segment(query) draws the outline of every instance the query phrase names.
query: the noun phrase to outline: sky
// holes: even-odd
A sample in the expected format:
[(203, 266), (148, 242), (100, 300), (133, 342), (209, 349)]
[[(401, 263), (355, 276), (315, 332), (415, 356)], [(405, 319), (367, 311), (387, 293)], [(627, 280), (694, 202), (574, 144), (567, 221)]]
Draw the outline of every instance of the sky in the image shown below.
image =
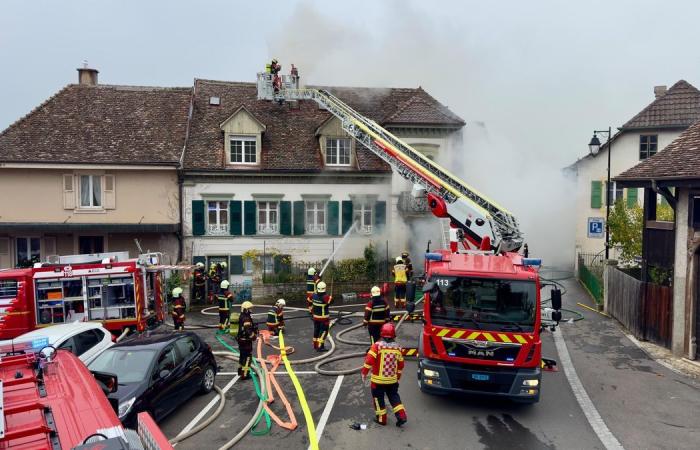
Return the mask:
[[(355, 0), (351, 2), (327, 1), (138, 1), (130, 0), (72, 1), (2, 0), (0, 8), (0, 129), (4, 129), (64, 86), (77, 80), (76, 68), (84, 62), (99, 70), (100, 83), (167, 86), (191, 86), (194, 78), (251, 81), (271, 57), (279, 58), (286, 73), (290, 62), (298, 66), (304, 82), (324, 85), (422, 87), (467, 121), (458, 166), (464, 179), (515, 211), (529, 234), (540, 233), (541, 207), (549, 205), (547, 220), (557, 222), (567, 213), (551, 205), (567, 203), (567, 189), (558, 185), (559, 169), (585, 155), (593, 129), (617, 128), (652, 101), (654, 85), (671, 85), (681, 78), (700, 87), (699, 29), (700, 1), (601, 1), (443, 1)], [(539, 239), (541, 246), (548, 237), (545, 232)]]

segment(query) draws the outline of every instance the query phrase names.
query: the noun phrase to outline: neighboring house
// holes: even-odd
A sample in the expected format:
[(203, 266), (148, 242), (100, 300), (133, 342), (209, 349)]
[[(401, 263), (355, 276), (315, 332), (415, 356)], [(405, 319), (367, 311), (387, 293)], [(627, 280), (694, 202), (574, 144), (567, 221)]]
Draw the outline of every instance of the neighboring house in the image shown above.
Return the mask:
[(183, 150), (192, 88), (168, 88), (98, 85), (96, 69), (79, 69), (79, 84), (67, 86), (0, 133), (0, 269), (25, 264), (56, 254), (94, 253), (112, 251), (130, 251), (133, 256), (138, 251), (133, 239), (138, 239), (143, 248), (167, 253), (174, 262), (178, 256), (178, 234), (180, 223), (180, 204), (177, 170)]
[[(662, 151), (615, 177), (616, 182), (627, 188), (644, 188), (644, 201), (645, 228), (643, 238), (643, 254), (646, 261), (641, 274), (647, 281), (647, 265), (673, 268), (672, 288), (673, 292), (672, 307), (672, 349), (674, 353), (692, 359), (699, 359), (697, 346), (700, 339), (700, 291), (698, 282), (700, 278), (700, 120), (684, 132)], [(659, 195), (665, 197), (675, 212), (675, 222), (660, 222), (656, 220), (656, 199)]]
[[(194, 84), (193, 114), (188, 131), (183, 171), (183, 219), (186, 257), (205, 262), (228, 260), (233, 280), (250, 276), (257, 261), (269, 273), (290, 262), (315, 262), (329, 257), (353, 222), (358, 221), (358, 232), (351, 234), (336, 258), (361, 257), (365, 246), (373, 240), (381, 258), (397, 256), (415, 237), (409, 217), (424, 218), (432, 215), (423, 203), (406, 201), (411, 185), (394, 174), (388, 165), (345, 133), (337, 119), (312, 101), (289, 102), (282, 105), (257, 99), (256, 84), (248, 83), (198, 80)], [(437, 157), (446, 146), (448, 137), (465, 126), (463, 121), (421, 89), (326, 88), (351, 106), (389, 129), (430, 157)]]
[[(610, 170), (611, 179), (661, 150), (669, 144), (694, 122), (700, 119), (700, 91), (684, 80), (680, 80), (667, 90), (663, 85), (654, 88), (655, 100), (621, 127), (613, 136)], [(597, 220), (604, 221), (606, 214), (606, 201), (613, 205), (617, 199), (623, 199), (629, 206), (642, 201), (636, 188), (632, 187), (625, 189), (613, 182), (609, 188), (605, 189), (607, 178), (608, 143), (604, 143), (597, 155), (586, 155), (567, 168), (576, 175), (576, 233), (575, 244), (577, 253), (602, 253), (605, 248), (604, 232), (590, 238), (590, 227), (596, 228), (595, 224)], [(582, 142), (580, 147), (584, 148), (587, 142)], [(605, 141), (604, 134), (599, 140)]]

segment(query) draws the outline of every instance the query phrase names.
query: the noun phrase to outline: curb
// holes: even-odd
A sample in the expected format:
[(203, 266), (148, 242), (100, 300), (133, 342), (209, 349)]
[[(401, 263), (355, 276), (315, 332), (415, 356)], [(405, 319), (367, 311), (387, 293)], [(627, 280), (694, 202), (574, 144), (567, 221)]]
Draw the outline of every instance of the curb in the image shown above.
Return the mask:
[[(623, 329), (621, 329), (622, 333), (636, 346), (641, 350), (652, 360), (675, 373), (695, 380), (700, 379), (700, 375), (692, 372), (683, 370), (676, 367), (672, 364), (661, 358), (656, 357), (645, 348), (639, 340), (627, 332)], [(698, 365), (697, 363), (691, 361), (687, 361), (687, 363)], [(678, 359), (684, 359), (683, 357)]]

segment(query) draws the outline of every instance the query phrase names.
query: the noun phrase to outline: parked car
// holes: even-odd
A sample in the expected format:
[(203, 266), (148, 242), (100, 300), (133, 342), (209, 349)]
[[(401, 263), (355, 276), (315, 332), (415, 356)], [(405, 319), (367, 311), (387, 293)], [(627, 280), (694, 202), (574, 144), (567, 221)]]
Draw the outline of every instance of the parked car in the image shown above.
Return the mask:
[(78, 357), (83, 363), (87, 365), (106, 349), (114, 345), (111, 333), (98, 322), (74, 322), (36, 329), (21, 335), (11, 340), (0, 341), (0, 346), (4, 347), (42, 339), (46, 339), (46, 344), (58, 349), (67, 349)]
[(89, 366), (90, 370), (115, 374), (118, 381), (118, 388), (116, 392), (109, 394), (109, 398), (118, 404), (118, 416), (126, 426), (132, 426), (138, 412), (147, 411), (157, 421), (161, 420), (196, 393), (208, 393), (213, 389), (217, 365), (210, 346), (201, 340), (194, 332), (168, 332), (143, 333), (116, 344), (97, 357)]

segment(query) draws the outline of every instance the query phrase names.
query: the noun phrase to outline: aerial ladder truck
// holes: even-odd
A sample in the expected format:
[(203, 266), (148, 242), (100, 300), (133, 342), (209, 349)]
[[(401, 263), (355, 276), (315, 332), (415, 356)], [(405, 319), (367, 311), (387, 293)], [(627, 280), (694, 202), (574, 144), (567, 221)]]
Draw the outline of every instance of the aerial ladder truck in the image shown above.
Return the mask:
[(484, 394), (505, 397), (521, 402), (533, 403), (539, 401), (542, 359), (540, 333), (544, 327), (540, 315), (540, 280), (537, 269), (540, 260), (524, 258), (517, 253), (523, 243), (523, 236), (513, 214), (470, 186), (439, 164), (429, 159), (375, 122), (359, 113), (326, 90), (299, 87), (297, 76), (279, 75), (275, 82), (270, 73), (259, 73), (257, 81), (258, 100), (269, 100), (277, 102), (313, 100), (340, 120), (343, 130), (391, 166), (394, 171), (414, 184), (414, 194), (427, 196), (428, 204), (435, 217), (449, 219), (451, 230), (451, 248), (426, 252), (424, 282), (423, 326), (419, 340), (419, 359), (418, 378), (421, 389), (426, 392), (441, 394), (458, 392)]

